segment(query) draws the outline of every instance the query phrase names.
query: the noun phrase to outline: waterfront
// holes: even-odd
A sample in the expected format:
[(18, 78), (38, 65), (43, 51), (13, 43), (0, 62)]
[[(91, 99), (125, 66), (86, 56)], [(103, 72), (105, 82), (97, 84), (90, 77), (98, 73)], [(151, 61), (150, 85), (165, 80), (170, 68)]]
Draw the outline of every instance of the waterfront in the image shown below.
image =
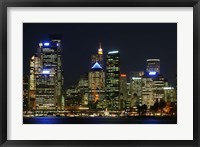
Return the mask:
[(23, 120), (23, 124), (177, 124), (177, 118), (175, 117), (111, 117), (113, 118), (109, 117), (72, 117), (24, 117)]

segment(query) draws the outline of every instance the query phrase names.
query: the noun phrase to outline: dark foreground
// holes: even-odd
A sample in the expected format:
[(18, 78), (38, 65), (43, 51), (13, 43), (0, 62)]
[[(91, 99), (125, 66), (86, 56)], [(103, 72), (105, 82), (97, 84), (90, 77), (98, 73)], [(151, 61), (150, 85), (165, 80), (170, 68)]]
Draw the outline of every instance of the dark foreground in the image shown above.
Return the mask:
[(86, 118), (78, 117), (24, 117), (23, 120), (23, 124), (177, 124), (177, 118), (175, 117), (119, 117), (112, 117), (108, 118), (104, 117), (90, 117)]

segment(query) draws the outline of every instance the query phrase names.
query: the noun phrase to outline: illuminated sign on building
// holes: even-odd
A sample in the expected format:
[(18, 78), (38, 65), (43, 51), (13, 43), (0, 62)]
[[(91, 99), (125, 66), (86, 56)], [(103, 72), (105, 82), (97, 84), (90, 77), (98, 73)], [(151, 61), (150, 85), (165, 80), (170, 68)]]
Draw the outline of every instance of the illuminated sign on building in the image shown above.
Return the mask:
[(156, 72), (155, 71), (151, 71), (150, 70), (149, 75), (156, 75)]
[(102, 68), (98, 62), (96, 62), (92, 67), (92, 69), (102, 69)]
[(126, 74), (121, 74), (121, 77), (126, 77)]
[(47, 42), (46, 43), (45, 41), (44, 46), (49, 46), (51, 44)]
[(141, 80), (143, 78), (139, 77), (132, 77), (132, 80)]
[(50, 74), (50, 69), (43, 69), (42, 72), (42, 74)]
[(119, 51), (112, 51), (108, 52), (108, 54), (112, 54), (119, 53)]
[(171, 87), (163, 87), (164, 90), (173, 90), (175, 88)]

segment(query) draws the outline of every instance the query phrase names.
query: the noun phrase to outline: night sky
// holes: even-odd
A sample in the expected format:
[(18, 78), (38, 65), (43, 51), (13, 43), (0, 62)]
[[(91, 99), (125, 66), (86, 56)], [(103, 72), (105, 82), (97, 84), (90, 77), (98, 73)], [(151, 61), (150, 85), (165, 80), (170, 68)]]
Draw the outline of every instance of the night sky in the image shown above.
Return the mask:
[(35, 54), (37, 48), (40, 41), (48, 41), (48, 34), (52, 34), (56, 33), (62, 35), (63, 54), (64, 84), (66, 88), (77, 83), (79, 79), (80, 75), (82, 75), (89, 71), (91, 54), (96, 54), (98, 50), (99, 46), (99, 42), (101, 42), (105, 57), (108, 51), (116, 50), (120, 50), (120, 55), (121, 73), (125, 73), (129, 76), (130, 71), (134, 71), (145, 70), (146, 66), (146, 59), (151, 58), (159, 58), (161, 66), (161, 73), (164, 77), (168, 79), (170, 83), (174, 85), (176, 80), (177, 68), (177, 23), (23, 23), (23, 60), (24, 74), (29, 75), (29, 61), (31, 57)]

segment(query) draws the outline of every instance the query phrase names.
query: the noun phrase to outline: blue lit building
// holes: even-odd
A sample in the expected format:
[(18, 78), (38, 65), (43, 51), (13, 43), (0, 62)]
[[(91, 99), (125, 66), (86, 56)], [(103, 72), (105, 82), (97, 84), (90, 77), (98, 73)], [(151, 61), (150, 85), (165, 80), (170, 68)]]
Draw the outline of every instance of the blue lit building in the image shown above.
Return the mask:
[(149, 75), (161, 74), (160, 73), (160, 59), (147, 59), (147, 63), (146, 72), (150, 74)]
[[(37, 66), (33, 66), (34, 72), (34, 76), (32, 76), (32, 79), (35, 83), (35, 85), (33, 84), (35, 88), (35, 100), (34, 109), (41, 110), (48, 110), (63, 109), (64, 107), (64, 101), (62, 100), (63, 82), (64, 78), (63, 77), (62, 62), (61, 56), (62, 50), (61, 37), (58, 35), (50, 35), (49, 37), (49, 41), (39, 43), (39, 45), (36, 55), (37, 53)], [(34, 61), (33, 61), (34, 65), (36, 62)]]
[(145, 75), (142, 78), (142, 103), (148, 106), (147, 107), (149, 110), (151, 106), (153, 106), (156, 101), (158, 101), (158, 102), (164, 99), (164, 88), (166, 85), (166, 81), (162, 75), (161, 76), (160, 69), (160, 59), (147, 59), (147, 64), (146, 71)]
[(92, 67), (90, 71), (89, 72), (88, 76), (89, 92), (89, 100), (88, 104), (91, 110), (92, 109), (104, 109), (105, 107), (106, 102), (105, 99), (105, 74), (102, 67), (101, 66), (97, 61)]

